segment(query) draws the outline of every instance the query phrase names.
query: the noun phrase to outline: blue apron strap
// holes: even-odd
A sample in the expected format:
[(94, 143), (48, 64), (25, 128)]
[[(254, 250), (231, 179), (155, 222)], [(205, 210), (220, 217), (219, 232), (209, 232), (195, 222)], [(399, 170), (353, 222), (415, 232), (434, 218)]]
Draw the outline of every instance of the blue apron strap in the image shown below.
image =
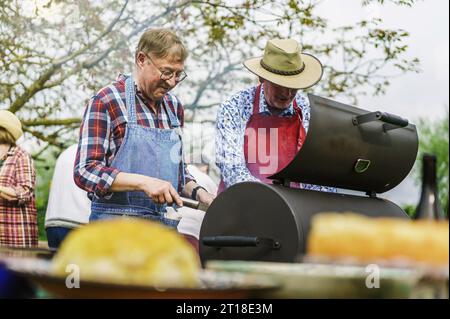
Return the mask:
[(171, 109), (168, 104), (168, 95), (166, 95), (165, 97), (164, 95), (163, 101), (164, 107), (168, 116), (170, 124), (173, 128), (180, 127), (181, 125), (177, 117)]
[(135, 101), (136, 97), (135, 85), (133, 77), (131, 75), (126, 79), (125, 84), (126, 105), (128, 116), (128, 123), (132, 124), (136, 124), (137, 122)]
[(185, 183), (185, 167), (184, 154), (181, 129), (180, 130), (181, 125), (177, 117), (171, 109), (169, 105), (168, 104), (168, 95), (165, 95), (163, 99), (163, 104), (169, 119), (169, 121), (171, 125), (179, 135), (181, 144), (181, 163), (180, 161), (181, 169), (181, 180), (182, 184), (181, 186), (183, 190)]

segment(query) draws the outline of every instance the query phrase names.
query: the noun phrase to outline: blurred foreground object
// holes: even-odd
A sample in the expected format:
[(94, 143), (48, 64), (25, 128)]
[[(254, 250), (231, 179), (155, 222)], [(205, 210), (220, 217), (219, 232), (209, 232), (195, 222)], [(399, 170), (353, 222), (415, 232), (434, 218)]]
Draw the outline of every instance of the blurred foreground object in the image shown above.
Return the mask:
[(431, 222), (427, 221), (413, 221), (391, 218), (371, 218), (351, 213), (323, 213), (315, 216), (312, 221), (312, 227), (308, 242), (308, 255), (315, 256), (324, 256), (332, 258), (355, 258), (363, 262), (386, 261), (403, 261), (432, 266), (445, 266), (448, 271), (449, 255), (449, 225), (448, 221)]
[(70, 233), (62, 244), (53, 261), (53, 270), (55, 274), (66, 276), (66, 266), (75, 265), (79, 267), (81, 280), (92, 280), (124, 284), (151, 285), (159, 287), (196, 287), (198, 283), (198, 275), (200, 264), (194, 249), (176, 232), (155, 222), (138, 219), (119, 219), (97, 221), (79, 228)]
[(0, 262), (0, 299), (30, 298), (34, 296), (35, 292), (29, 282), (25, 279), (15, 274), (9, 270)]
[(445, 215), (440, 204), (439, 196), (438, 192), (436, 176), (436, 156), (431, 154), (424, 154), (422, 160), (422, 188), (421, 195), (416, 211), (414, 218), (417, 219), (440, 220), (445, 219)]
[(352, 298), (409, 298), (419, 278), (419, 273), (411, 269), (400, 269), (385, 267), (381, 268), (380, 284), (377, 289), (368, 288), (366, 279), (368, 275), (366, 267), (351, 265), (319, 264), (311, 263), (291, 263), (269, 262), (251, 261), (213, 260), (207, 262), (206, 268), (218, 271), (227, 271), (233, 273), (238, 273), (258, 275), (262, 275), (277, 281), (281, 284), (280, 289), (269, 291), (262, 297), (267, 298), (300, 298), (305, 299), (328, 298)]

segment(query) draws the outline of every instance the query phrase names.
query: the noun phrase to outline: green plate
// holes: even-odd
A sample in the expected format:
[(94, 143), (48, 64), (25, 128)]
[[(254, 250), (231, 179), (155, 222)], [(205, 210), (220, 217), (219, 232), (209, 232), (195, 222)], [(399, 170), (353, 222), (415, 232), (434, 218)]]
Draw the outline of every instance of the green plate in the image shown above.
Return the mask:
[(266, 292), (262, 297), (267, 298), (409, 298), (420, 277), (420, 273), (410, 269), (400, 269), (381, 267), (373, 265), (367, 267), (304, 263), (251, 262), (247, 261), (209, 261), (206, 265), (207, 269), (237, 273), (265, 275), (281, 284), (279, 289)]

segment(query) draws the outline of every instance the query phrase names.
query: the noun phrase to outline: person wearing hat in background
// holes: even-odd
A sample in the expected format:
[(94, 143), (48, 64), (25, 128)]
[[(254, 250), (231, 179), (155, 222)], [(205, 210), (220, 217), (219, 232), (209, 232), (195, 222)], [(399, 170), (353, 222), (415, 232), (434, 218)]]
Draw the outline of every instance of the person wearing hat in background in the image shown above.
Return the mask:
[[(298, 92), (299, 89), (305, 89), (311, 87), (320, 81), (323, 73), (322, 63), (315, 57), (306, 53), (302, 53), (300, 44), (295, 39), (272, 39), (267, 42), (263, 57), (250, 58), (244, 62), (244, 66), (259, 77), (260, 84), (246, 89), (235, 94), (221, 105), (218, 112), (216, 124), (216, 162), (221, 172), (221, 182), (219, 186), (219, 193), (234, 184), (247, 181), (258, 181), (266, 183), (272, 183), (268, 177), (286, 166), (294, 157), (304, 143), (309, 124), (310, 108), (307, 96)], [(335, 188), (313, 185), (302, 184), (291, 186), (314, 190), (336, 192)]]
[(38, 245), (38, 236), (37, 213), (34, 194), (36, 173), (33, 165), (33, 161), (30, 155), (20, 147), (16, 145), (16, 142), (23, 134), (21, 123), (17, 117), (11, 112), (4, 110), (0, 110), (0, 222), (0, 246), (23, 247), (34, 247)]

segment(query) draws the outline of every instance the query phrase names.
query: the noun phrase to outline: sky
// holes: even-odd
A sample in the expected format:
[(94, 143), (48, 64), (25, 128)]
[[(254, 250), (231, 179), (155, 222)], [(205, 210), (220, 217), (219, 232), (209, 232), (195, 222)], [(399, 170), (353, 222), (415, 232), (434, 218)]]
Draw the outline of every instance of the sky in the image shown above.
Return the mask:
[[(323, 1), (317, 13), (327, 18), (332, 26), (347, 25), (367, 17), (379, 17), (383, 19), (383, 26), (403, 29), (410, 32), (408, 57), (416, 57), (420, 59), (422, 72), (418, 74), (409, 74), (393, 79), (385, 95), (378, 97), (372, 97), (368, 96), (359, 98), (359, 107), (372, 111), (378, 110), (395, 114), (408, 119), (413, 123), (418, 123), (418, 118), (427, 118), (431, 120), (442, 118), (449, 107), (449, 0), (429, 0), (419, 1), (411, 7), (404, 7), (396, 6), (387, 2), (384, 6), (374, 5), (365, 8), (360, 6), (361, 0), (341, 0), (337, 1)], [(402, 183), (392, 190), (379, 196), (391, 200), (400, 205), (417, 203), (420, 195), (420, 187), (415, 185), (410, 175)]]
[(419, 1), (411, 7), (399, 6), (388, 3), (382, 6), (378, 5), (363, 7), (359, 5), (360, 0), (341, 0), (337, 1), (324, 1), (317, 12), (327, 18), (332, 26), (350, 24), (366, 17), (379, 17), (383, 19), (383, 26), (391, 28), (402, 28), (410, 33), (408, 53), (409, 57), (416, 57), (420, 59), (422, 72), (418, 74), (411, 73), (394, 79), (386, 94), (380, 97), (361, 97), (359, 103), (361, 107), (374, 110), (378, 109), (396, 114), (409, 119), (413, 122), (420, 117), (426, 117), (432, 119), (436, 119), (442, 116), (449, 105), (449, 2), (445, 0), (429, 0)]

